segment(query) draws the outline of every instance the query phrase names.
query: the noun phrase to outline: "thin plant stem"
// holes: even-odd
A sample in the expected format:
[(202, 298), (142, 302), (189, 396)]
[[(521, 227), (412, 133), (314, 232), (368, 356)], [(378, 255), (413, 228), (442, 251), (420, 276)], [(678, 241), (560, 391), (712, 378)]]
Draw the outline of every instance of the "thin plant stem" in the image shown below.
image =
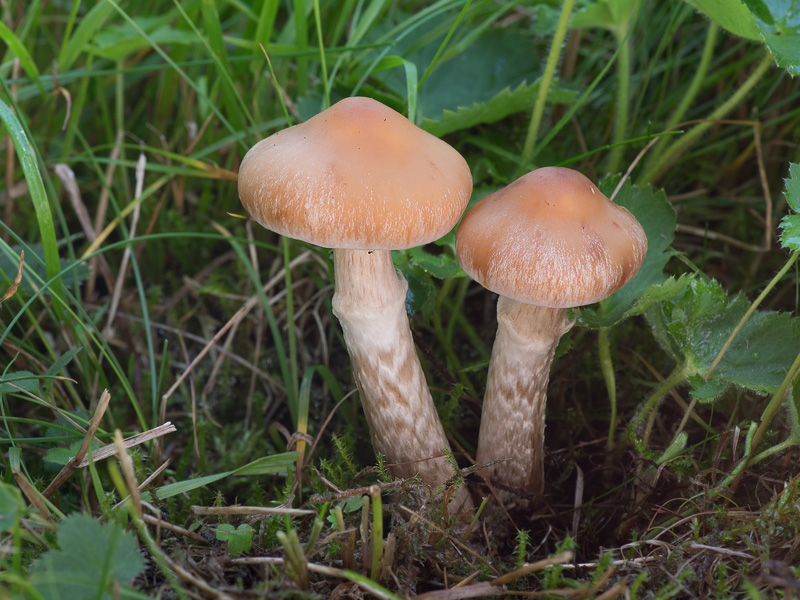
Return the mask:
[(638, 413), (631, 422), (632, 427), (635, 429), (639, 427), (643, 421), (653, 410), (656, 404), (669, 392), (687, 378), (687, 364), (679, 364), (672, 372), (650, 396), (644, 403)]
[(374, 485), (370, 487), (370, 494), (372, 498), (372, 509), (373, 517), (371, 535), (371, 539), (372, 555), (370, 576), (373, 581), (377, 582), (379, 578), (381, 570), (381, 562), (383, 551), (383, 521), (381, 491), (380, 486)]
[(322, 32), (321, 15), (319, 0), (314, 0), (313, 5), (315, 22), (319, 45), (321, 76), (323, 87), (325, 102), (325, 108), (330, 107), (330, 96), (328, 76), (324, 44)]
[(527, 163), (531, 156), (539, 131), (547, 98), (555, 72), (568, 28), (569, 19), (571, 15), (575, 0), (564, 0), (559, 20), (554, 35), (537, 94), (525, 140), (521, 160), (522, 164)]
[(706, 82), (706, 77), (713, 55), (719, 27), (715, 21), (709, 19), (709, 24), (703, 49), (700, 60), (696, 68), (695, 74), (686, 93), (682, 97), (678, 106), (672, 114), (667, 125), (667, 129), (671, 128), (684, 120), (684, 116)]
[(794, 252), (790, 257), (784, 266), (767, 285), (758, 297), (756, 298), (742, 317), (725, 342), (712, 363), (705, 375), (706, 380), (710, 379), (714, 371), (749, 318), (754, 314), (758, 307), (768, 294), (783, 277), (797, 260), (800, 253)]
[(613, 141), (614, 145), (609, 158), (608, 173), (618, 173), (622, 161), (624, 146), (621, 142), (625, 141), (629, 111), (630, 65), (630, 45), (625, 31), (614, 31), (618, 47), (617, 71), (618, 75), (617, 86), (616, 111), (614, 126)]
[[(781, 406), (790, 388), (790, 385), (800, 371), (800, 354), (799, 352), (784, 379), (762, 414), (761, 421), (751, 439), (745, 455), (729, 477), (723, 482), (722, 487), (729, 485), (731, 489), (735, 490), (746, 468), (752, 463), (767, 457), (777, 452), (774, 447), (765, 451), (753, 458), (753, 454), (770, 423)], [(790, 442), (787, 447), (800, 442), (792, 433), (789, 439), (783, 443)]]
[(616, 383), (614, 369), (610, 350), (609, 327), (601, 327), (598, 332), (598, 352), (600, 364), (608, 395), (611, 413), (606, 447), (609, 452), (614, 448), (614, 434), (617, 416), (617, 408)]
[(756, 449), (765, 432), (784, 400), (789, 389), (791, 383), (800, 370), (800, 352), (796, 358), (778, 390), (773, 396), (762, 414), (761, 422), (753, 437), (751, 446), (752, 452)]
[(773, 63), (771, 55), (767, 53), (755, 69), (730, 98), (717, 108), (707, 119), (696, 125), (667, 148), (664, 152), (640, 178), (637, 184), (641, 187), (653, 181), (684, 151), (719, 120), (723, 118), (734, 109), (761, 80)]

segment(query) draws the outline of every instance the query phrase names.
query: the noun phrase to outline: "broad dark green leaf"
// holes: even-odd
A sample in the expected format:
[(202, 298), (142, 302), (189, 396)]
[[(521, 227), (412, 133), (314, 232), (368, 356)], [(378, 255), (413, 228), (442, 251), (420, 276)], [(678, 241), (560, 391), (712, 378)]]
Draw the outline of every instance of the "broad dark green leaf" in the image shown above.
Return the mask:
[[(523, 82), (513, 89), (506, 87), (489, 100), (460, 106), (456, 110), (445, 109), (440, 116), (423, 120), (421, 127), (430, 133), (439, 137), (455, 131), (469, 128), (479, 124), (488, 124), (496, 122), (512, 114), (529, 110), (533, 105), (540, 82), (536, 81), (530, 84)], [(570, 90), (556, 89), (550, 92), (548, 96), (549, 102), (559, 104), (569, 104), (574, 98), (576, 93)]]
[(690, 383), (698, 400), (709, 401), (717, 397), (728, 386), (735, 385), (761, 393), (775, 393), (800, 350), (800, 318), (794, 318), (787, 314), (772, 312), (757, 312), (747, 321), (714, 371), (710, 381), (704, 380), (709, 368), (725, 342), (750, 306), (749, 300), (740, 293), (731, 299), (718, 282), (693, 278), (678, 296), (653, 307), (648, 316), (657, 333), (656, 337), (664, 348), (677, 360), (686, 364)]

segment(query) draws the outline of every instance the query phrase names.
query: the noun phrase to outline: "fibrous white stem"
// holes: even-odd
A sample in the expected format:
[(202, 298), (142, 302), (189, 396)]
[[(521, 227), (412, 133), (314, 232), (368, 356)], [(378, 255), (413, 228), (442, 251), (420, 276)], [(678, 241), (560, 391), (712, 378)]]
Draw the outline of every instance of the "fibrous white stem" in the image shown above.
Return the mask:
[[(444, 455), (449, 445), (434, 406), (414, 344), (405, 307), (407, 283), (396, 271), (389, 251), (336, 250), (334, 251), (335, 293), (332, 302), (333, 311), (341, 324), (375, 451), (384, 455), (393, 475), (404, 478), (418, 476), (429, 485), (438, 486), (454, 475), (454, 469)], [(451, 511), (469, 501), (467, 491), (462, 486), (450, 502)]]
[[(498, 328), (491, 358), (482, 412), (477, 457), (479, 464), (501, 459), (507, 459), (482, 471), (489, 481), (525, 493), (540, 495), (543, 488), (543, 456), (546, 396), (550, 367), (558, 341), (574, 324), (567, 319), (566, 310), (528, 305), (500, 296), (497, 308)], [(509, 494), (501, 494), (501, 498), (509, 498)]]

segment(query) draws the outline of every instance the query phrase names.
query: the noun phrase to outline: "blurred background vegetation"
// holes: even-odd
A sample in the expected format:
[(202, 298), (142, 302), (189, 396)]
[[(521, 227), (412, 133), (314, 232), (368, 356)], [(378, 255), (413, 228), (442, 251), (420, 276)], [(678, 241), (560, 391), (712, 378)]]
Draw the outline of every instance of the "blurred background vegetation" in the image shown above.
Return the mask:
[[(349, 0), (7, 1), (0, 3), (0, 107), (3, 170), (0, 269), (6, 294), (0, 307), (0, 536), (0, 597), (142, 597), (255, 597), (292, 590), (305, 594), (357, 593), (341, 581), (384, 598), (441, 589), (478, 573), (462, 587), (471, 592), (549, 590), (558, 597), (771, 597), (800, 589), (800, 516), (798, 494), (799, 393), (791, 387), (799, 351), (797, 244), (779, 237), (778, 220), (800, 207), (800, 174), (789, 165), (800, 161), (800, 4), (795, 0), (637, 2), (630, 0), (523, 2), (444, 0), (429, 3)], [(611, 195), (624, 174), (618, 197), (646, 226), (654, 252), (648, 273), (609, 302), (585, 310), (562, 347), (550, 378), (545, 500), (529, 522), (489, 521), (441, 542), (442, 512), (416, 482), (390, 483), (372, 451), (337, 323), (331, 313), (330, 253), (264, 231), (245, 218), (236, 193), (237, 165), (251, 144), (352, 94), (375, 97), (460, 150), (473, 170), (475, 200), (541, 165), (578, 168)], [(398, 253), (394, 259), (410, 283), (408, 311), (435, 400), (462, 467), (471, 467), (494, 324), (494, 297), (469, 281), (454, 260), (451, 236), (430, 247)], [(79, 468), (70, 458), (114, 442), (115, 429), (126, 437), (148, 431), (155, 438)], [(204, 514), (236, 504), (272, 508), (276, 514)], [(501, 581), (496, 577), (543, 558), (548, 564)], [(466, 478), (478, 502), (488, 493), (476, 474)], [(720, 351), (739, 323), (745, 324), (728, 354)], [(431, 519), (416, 526), (403, 507)], [(151, 431), (169, 421), (176, 432)], [(747, 311), (765, 290), (753, 317)]]

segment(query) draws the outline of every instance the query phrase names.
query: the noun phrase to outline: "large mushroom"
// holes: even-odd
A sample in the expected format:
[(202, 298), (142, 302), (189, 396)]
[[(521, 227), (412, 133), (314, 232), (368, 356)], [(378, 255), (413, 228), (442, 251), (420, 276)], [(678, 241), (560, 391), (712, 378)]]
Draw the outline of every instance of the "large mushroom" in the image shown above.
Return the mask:
[(484, 470), (490, 481), (499, 484), (503, 501), (517, 501), (520, 507), (527, 507), (531, 496), (539, 496), (543, 490), (543, 457), (546, 395), (550, 367), (558, 340), (573, 326), (566, 309), (599, 302), (627, 283), (640, 268), (647, 252), (647, 237), (637, 220), (626, 210), (607, 199), (589, 179), (572, 169), (548, 167), (532, 171), (504, 188), (481, 199), (467, 211), (456, 233), (456, 252), (463, 268), (474, 280), (500, 296), (497, 306), (498, 328), (490, 362), (480, 427), (477, 459), (479, 463), (502, 460)]
[[(244, 157), (239, 172), (238, 191), (245, 209), (265, 228), (316, 245), (333, 249), (335, 291), (331, 306), (341, 324), (375, 451), (384, 455), (392, 475), (405, 478), (417, 475), (425, 482), (436, 487), (454, 475), (454, 470), (445, 455), (449, 445), (434, 406), (412, 339), (405, 307), (407, 283), (394, 267), (390, 250), (407, 249), (437, 240), (454, 228), (472, 193), (472, 179), (467, 163), (454, 148), (419, 128), (400, 114), (373, 99), (353, 97), (341, 101), (303, 123), (285, 129), (255, 144)], [(452, 499), (450, 508), (469, 501), (463, 485)]]

